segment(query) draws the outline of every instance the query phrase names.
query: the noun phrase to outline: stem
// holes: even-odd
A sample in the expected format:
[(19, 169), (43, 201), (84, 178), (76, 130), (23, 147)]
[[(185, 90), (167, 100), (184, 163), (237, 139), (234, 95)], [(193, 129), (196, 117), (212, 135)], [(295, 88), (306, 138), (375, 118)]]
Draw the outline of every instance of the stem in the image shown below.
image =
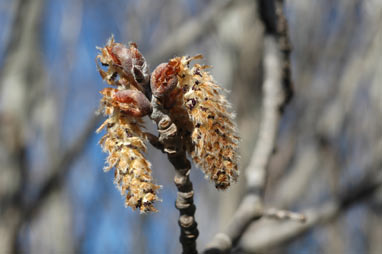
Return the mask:
[(197, 253), (196, 244), (196, 240), (199, 234), (194, 216), (196, 208), (193, 201), (193, 195), (194, 195), (192, 183), (189, 177), (191, 165), (181, 144), (182, 143), (178, 134), (176, 125), (172, 121), (163, 108), (157, 98), (153, 97), (151, 103), (153, 107), (153, 111), (150, 118), (156, 122), (159, 133), (159, 137), (158, 141), (163, 145), (163, 152), (167, 153), (169, 161), (171, 162), (175, 169), (174, 183), (176, 184), (178, 191), (175, 206), (180, 211), (179, 224), (181, 232), (180, 236), (180, 240), (184, 254), (193, 254)]

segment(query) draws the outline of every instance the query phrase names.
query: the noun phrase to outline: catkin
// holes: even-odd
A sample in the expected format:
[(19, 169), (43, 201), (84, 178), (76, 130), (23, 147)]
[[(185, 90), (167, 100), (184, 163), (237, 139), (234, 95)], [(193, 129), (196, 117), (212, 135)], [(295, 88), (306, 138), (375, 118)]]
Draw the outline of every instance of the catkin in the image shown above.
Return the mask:
[[(229, 111), (231, 106), (223, 94), (223, 90), (220, 86), (216, 84), (211, 75), (204, 70), (209, 67), (196, 64), (189, 68), (190, 61), (201, 57), (200, 55), (195, 57), (177, 57), (172, 59), (165, 65), (160, 65), (158, 70), (153, 72), (152, 82), (151, 86), (154, 91), (158, 90), (162, 91), (165, 89), (159, 89), (160, 85), (167, 87), (171, 82), (173, 76), (177, 78), (177, 86), (166, 94), (163, 98), (164, 102), (164, 106), (168, 109), (181, 134), (184, 138), (185, 147), (198, 167), (202, 169), (206, 176), (215, 182), (216, 189), (226, 189), (231, 183), (236, 181), (238, 176), (238, 147), (239, 139), (236, 126), (234, 122), (234, 114)], [(161, 72), (165, 74), (166, 79), (161, 76)]]
[[(142, 92), (146, 83), (140, 76), (148, 72), (145, 68), (147, 68), (143, 58), (137, 49), (135, 44), (130, 45), (130, 48), (114, 42), (113, 37), (105, 47), (101, 49), (101, 54), (97, 56), (103, 65), (108, 66), (108, 70), (106, 72), (98, 68), (103, 79), (117, 88), (106, 88), (101, 91), (102, 96), (101, 103), (101, 111), (108, 117), (102, 125), (98, 128), (97, 133), (106, 128), (106, 134), (101, 138), (100, 143), (104, 152), (108, 153), (104, 170), (108, 171), (115, 167), (114, 176), (114, 181), (121, 193), (126, 197), (125, 201), (125, 205), (130, 207), (134, 210), (139, 209), (141, 213), (149, 211), (153, 212), (157, 211), (153, 204), (158, 200), (157, 190), (161, 187), (153, 183), (151, 172), (151, 165), (145, 158), (146, 147), (144, 143), (146, 136), (142, 129), (142, 117), (150, 113), (151, 109), (151, 105)], [(138, 72), (140, 78), (135, 80)], [(139, 70), (145, 70), (140, 73)]]

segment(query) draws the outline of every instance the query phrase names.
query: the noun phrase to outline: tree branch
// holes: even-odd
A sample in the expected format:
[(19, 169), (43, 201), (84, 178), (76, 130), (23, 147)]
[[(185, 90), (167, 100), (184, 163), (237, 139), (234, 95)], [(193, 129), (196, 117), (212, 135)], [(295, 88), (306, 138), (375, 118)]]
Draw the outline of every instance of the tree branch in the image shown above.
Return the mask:
[(271, 36), (267, 36), (265, 40), (264, 61), (265, 76), (263, 90), (264, 94), (263, 105), (263, 110), (259, 136), (252, 158), (246, 171), (247, 190), (248, 192), (239, 206), (227, 228), (224, 232), (215, 236), (209, 244), (205, 253), (223, 253), (227, 252), (238, 243), (238, 241), (251, 222), (262, 217), (263, 213), (262, 195), (266, 180), (266, 170), (271, 156), (274, 149), (280, 116), (280, 108), (284, 100), (281, 82), (281, 58), (275, 38)]
[[(381, 165), (379, 164), (377, 168), (353, 185), (352, 185), (351, 190), (345, 189), (342, 192), (336, 200), (329, 201), (318, 207), (307, 209), (304, 213), (306, 216), (306, 223), (303, 224), (292, 221), (288, 221), (281, 223), (274, 223), (266, 225), (253, 232), (250, 236), (244, 237), (241, 245), (240, 250), (244, 252), (257, 252), (274, 247), (296, 238), (307, 232), (315, 226), (329, 222), (341, 214), (345, 212), (354, 205), (369, 197), (379, 189), (382, 185)], [(252, 236), (256, 233), (256, 237)]]
[(163, 152), (167, 153), (169, 161), (171, 162), (175, 169), (175, 174), (174, 181), (178, 190), (175, 206), (180, 212), (179, 222), (180, 230), (181, 230), (180, 239), (184, 254), (193, 254), (197, 253), (196, 244), (196, 240), (199, 234), (194, 216), (196, 208), (193, 202), (193, 195), (194, 195), (192, 183), (189, 177), (191, 167), (191, 163), (188, 161), (179, 136), (178, 137), (177, 128), (165, 111), (158, 100), (153, 95), (152, 100), (153, 111), (150, 118), (155, 121), (158, 127), (159, 135), (159, 139), (157, 140), (152, 137), (148, 139), (157, 149), (162, 147), (157, 145), (159, 140), (163, 147)]
[[(218, 19), (225, 16), (222, 14), (231, 8), (235, 1), (231, 0), (220, 0), (222, 1), (217, 1), (206, 9), (203, 13), (183, 24), (177, 29), (167, 36), (165, 40), (158, 45), (153, 51), (148, 53), (148, 58), (152, 64), (156, 65), (165, 59), (167, 59), (180, 52), (190, 44), (194, 41), (199, 39), (205, 35), (209, 33), (206, 32), (210, 30), (216, 25)], [(183, 36), (178, 36), (181, 34)]]
[[(291, 97), (290, 69), (285, 69), (285, 62), (289, 62), (289, 50), (286, 55), (284, 47), (280, 46), (278, 39), (286, 36), (288, 33), (281, 33), (286, 27), (285, 20), (278, 19), (277, 24), (283, 20), (284, 24), (277, 33), (268, 30), (264, 39), (264, 77), (263, 91), (264, 97), (262, 107), (262, 116), (258, 139), (250, 163), (246, 170), (247, 193), (224, 232), (217, 234), (207, 246), (205, 253), (226, 253), (236, 246), (245, 231), (252, 222), (259, 219), (265, 214), (262, 199), (267, 177), (267, 168), (275, 146), (279, 123), (283, 109), (289, 101)], [(271, 13), (277, 11), (274, 9), (268, 10), (274, 7), (273, 5), (264, 5), (262, 10)], [(262, 15), (263, 19), (268, 16), (270, 15)], [(279, 214), (273, 213), (274, 217)], [(263, 20), (266, 25), (268, 24)], [(270, 7), (267, 9), (263, 8)]]

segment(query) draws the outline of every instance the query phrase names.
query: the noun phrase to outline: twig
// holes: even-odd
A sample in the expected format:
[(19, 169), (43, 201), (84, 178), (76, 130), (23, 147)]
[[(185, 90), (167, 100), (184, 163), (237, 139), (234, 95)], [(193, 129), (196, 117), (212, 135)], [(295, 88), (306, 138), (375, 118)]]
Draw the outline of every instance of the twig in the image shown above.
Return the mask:
[(300, 213), (297, 213), (286, 210), (279, 210), (274, 208), (270, 208), (264, 212), (263, 216), (266, 217), (274, 219), (283, 220), (292, 220), (300, 222), (305, 222), (306, 220), (306, 216)]
[[(288, 221), (281, 223), (265, 225), (246, 237), (244, 237), (240, 247), (241, 250), (251, 252), (256, 252), (274, 247), (298, 237), (318, 225), (329, 222), (341, 214), (354, 205), (369, 197), (379, 189), (382, 185), (381, 163), (377, 168), (365, 177), (352, 186), (351, 190), (343, 190), (342, 193), (337, 200), (329, 201), (318, 207), (312, 208), (304, 211), (306, 218), (306, 223), (297, 223), (293, 221)], [(256, 237), (252, 236), (256, 233)]]
[(184, 254), (193, 254), (197, 253), (196, 244), (196, 240), (199, 234), (194, 216), (196, 208), (193, 202), (193, 187), (189, 177), (191, 166), (190, 162), (187, 159), (186, 154), (181, 144), (177, 131), (177, 127), (166, 113), (157, 99), (153, 95), (152, 100), (153, 111), (150, 117), (155, 121), (158, 127), (159, 135), (159, 139), (157, 140), (151, 136), (149, 139), (150, 142), (154, 142), (154, 147), (162, 147), (157, 144), (158, 140), (162, 145), (163, 150), (168, 156), (169, 161), (170, 161), (176, 170), (174, 180), (178, 190), (175, 207), (180, 211), (179, 223), (180, 229), (181, 230), (180, 239)]
[(259, 136), (252, 158), (246, 171), (247, 188), (252, 192), (262, 195), (265, 186), (266, 178), (266, 170), (274, 149), (281, 114), (280, 109), (282, 107), (284, 100), (284, 95), (281, 84), (282, 77), (281, 68), (281, 57), (275, 38), (272, 36), (266, 36), (265, 40), (264, 59), (265, 78), (263, 88), (264, 97), (263, 102), (263, 107), (261, 123), (259, 132)]
[[(279, 122), (283, 109), (291, 97), (291, 93), (290, 71), (285, 69), (285, 61), (289, 61), (289, 50), (287, 57), (281, 54), (281, 48), (277, 41), (277, 34), (269, 30), (264, 39), (264, 63), (265, 75), (263, 89), (264, 95), (262, 116), (258, 140), (252, 158), (246, 171), (247, 189), (247, 194), (244, 198), (225, 231), (216, 235), (207, 246), (205, 253), (226, 253), (236, 246), (245, 231), (252, 222), (259, 219), (265, 214), (263, 206), (262, 197), (266, 182), (267, 168), (275, 146)], [(284, 211), (276, 211), (273, 216), (280, 215)], [(293, 217), (290, 211), (289, 217)], [(290, 88), (289, 92), (285, 87)], [(274, 5), (265, 5), (272, 7)]]
[(283, 102), (283, 92), (281, 84), (281, 59), (275, 38), (271, 36), (267, 36), (265, 40), (265, 45), (264, 60), (265, 70), (263, 110), (259, 136), (251, 161), (246, 171), (246, 176), (248, 193), (240, 204), (229, 225), (225, 231), (216, 235), (208, 245), (205, 253), (225, 253), (235, 246), (242, 235), (251, 222), (262, 217), (263, 213), (262, 195), (266, 180), (266, 169), (274, 148), (280, 116), (280, 107)]
[[(292, 47), (289, 36), (289, 32), (287, 20), (284, 14), (283, 10), (284, 4), (284, 0), (276, 0), (275, 8), (276, 7), (277, 32), (279, 47), (282, 53), (282, 79), (285, 97), (285, 102), (284, 100), (283, 106), (287, 105), (292, 98), (294, 93), (293, 88), (293, 84), (291, 72), (290, 54), (292, 49)], [(283, 108), (280, 109), (283, 110)]]
[[(169, 35), (168, 35), (164, 41), (151, 52), (149, 52), (147, 59), (150, 59), (150, 62), (155, 65), (159, 63), (164, 59), (167, 59), (178, 53), (194, 41), (206, 35), (210, 29), (214, 27), (217, 22), (217, 19), (224, 17), (224, 12), (230, 9), (231, 6), (238, 1), (228, 0), (222, 0), (208, 6), (206, 10), (203, 11), (203, 13), (183, 24), (177, 29)], [(182, 34), (182, 36), (178, 35)]]

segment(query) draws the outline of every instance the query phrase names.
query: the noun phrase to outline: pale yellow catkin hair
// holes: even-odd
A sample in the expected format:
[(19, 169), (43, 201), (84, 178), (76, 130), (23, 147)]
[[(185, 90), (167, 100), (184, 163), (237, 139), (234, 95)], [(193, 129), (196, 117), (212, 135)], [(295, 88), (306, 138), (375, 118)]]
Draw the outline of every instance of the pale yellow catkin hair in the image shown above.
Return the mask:
[[(147, 73), (148, 73), (147, 66), (143, 57), (137, 49), (135, 44), (131, 44), (129, 47), (116, 43), (112, 37), (106, 46), (100, 49), (101, 53), (97, 57), (103, 65), (109, 66), (106, 72), (98, 68), (103, 79), (117, 88), (106, 88), (101, 91), (102, 96), (101, 103), (101, 111), (108, 117), (104, 123), (100, 126), (97, 133), (106, 128), (106, 134), (101, 138), (100, 143), (104, 152), (108, 153), (105, 169), (103, 170), (108, 171), (114, 168), (115, 183), (121, 192), (126, 198), (125, 205), (131, 207), (133, 210), (138, 209), (142, 212), (156, 212), (157, 210), (154, 206), (154, 202), (158, 200), (157, 192), (160, 186), (153, 183), (151, 172), (151, 165), (145, 158), (146, 147), (144, 143), (146, 136), (142, 129), (142, 117), (146, 115), (150, 112), (150, 104), (141, 91), (144, 87)], [(135, 74), (143, 75), (143, 79), (135, 80), (133, 73), (133, 69)], [(115, 79), (118, 74), (120, 79)]]
[(151, 164), (145, 159), (144, 154), (146, 151), (146, 147), (143, 141), (146, 137), (141, 130), (141, 120), (137, 119), (132, 119), (132, 117), (125, 115), (117, 109), (112, 109), (105, 103), (105, 112), (112, 112), (97, 131), (99, 132), (106, 127), (106, 133), (99, 142), (103, 148), (103, 151), (108, 153), (107, 164), (104, 168), (105, 172), (114, 168), (115, 183), (121, 192), (126, 198), (125, 205), (134, 209), (138, 208), (142, 212), (153, 211), (157, 211), (153, 204), (158, 198), (156, 193), (160, 186), (154, 184), (151, 174)]
[[(192, 67), (188, 67), (192, 59), (203, 58), (199, 55), (195, 57), (177, 57), (172, 59), (165, 65), (163, 64), (159, 66), (157, 73), (154, 70), (155, 79), (152, 78), (152, 82), (151, 86), (154, 91), (164, 91), (163, 86), (167, 88), (173, 79), (171, 75), (176, 76), (178, 82), (175, 88), (169, 92), (164, 99), (164, 105), (169, 111), (180, 132), (184, 138), (185, 146), (197, 166), (201, 168), (208, 178), (215, 182), (216, 189), (226, 189), (231, 183), (236, 181), (238, 176), (238, 147), (239, 139), (236, 125), (234, 121), (234, 115), (230, 110), (231, 106), (223, 94), (223, 90), (220, 86), (216, 84), (211, 75), (204, 70), (209, 67), (196, 64)], [(167, 74), (168, 78), (164, 78), (162, 73)]]

